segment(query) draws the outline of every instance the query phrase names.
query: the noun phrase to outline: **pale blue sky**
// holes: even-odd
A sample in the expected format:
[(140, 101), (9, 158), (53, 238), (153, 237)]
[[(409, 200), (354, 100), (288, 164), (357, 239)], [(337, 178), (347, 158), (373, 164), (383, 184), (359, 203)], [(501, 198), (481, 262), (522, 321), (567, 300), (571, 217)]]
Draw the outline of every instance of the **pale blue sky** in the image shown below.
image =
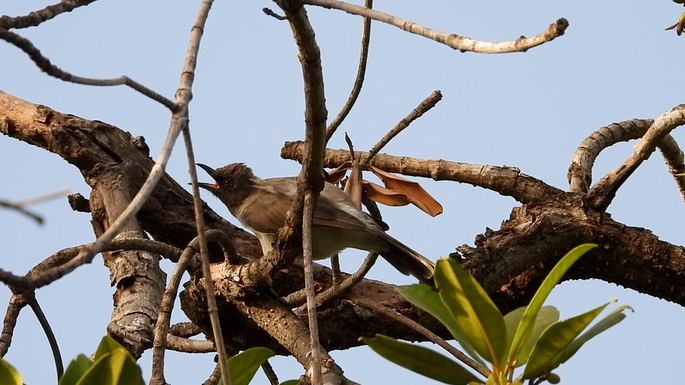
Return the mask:
[[(432, 27), (484, 40), (506, 40), (537, 34), (561, 16), (571, 22), (565, 36), (523, 54), (487, 55), (463, 53), (385, 25), (374, 23), (367, 79), (359, 101), (340, 131), (348, 131), (358, 149), (366, 149), (435, 89), (441, 89), (444, 100), (397, 138), (383, 151), (399, 155), (516, 167), (559, 188), (567, 188), (566, 171), (575, 147), (593, 130), (613, 122), (636, 118), (655, 118), (682, 101), (684, 38), (662, 29), (676, 21), (682, 8), (669, 1), (546, 2), (542, 1), (459, 1), (401, 2), (376, 0), (376, 8)], [(262, 177), (296, 174), (299, 165), (279, 158), (281, 143), (303, 136), (303, 103), (300, 67), (288, 24), (263, 15), (261, 7), (275, 7), (271, 1), (218, 2), (212, 10), (202, 43), (191, 109), (191, 127), (198, 161), (216, 166), (236, 161), (246, 162)], [(131, 1), (100, 1), (32, 29), (18, 32), (33, 41), (56, 65), (81, 76), (113, 77), (125, 74), (173, 99), (197, 2)], [(616, 297), (637, 310), (621, 324), (582, 349), (577, 356), (558, 370), (563, 384), (612, 383), (672, 383), (681, 364), (685, 313), (680, 306), (604, 283), (584, 281), (562, 284), (549, 300), (566, 318)], [(101, 120), (146, 138), (155, 157), (169, 124), (168, 111), (127, 88), (98, 88), (69, 84), (43, 75), (18, 49), (0, 42), (3, 71), (0, 88), (16, 96), (85, 118)], [(383, 212), (393, 235), (435, 261), (489, 228), (497, 229), (515, 204), (513, 199), (467, 185), (423, 180), (423, 185), (445, 206), (445, 214), (433, 219), (412, 208), (391, 208)], [(66, 360), (94, 349), (109, 320), (112, 301), (107, 272), (99, 258), (67, 278), (38, 291), (38, 297), (56, 333)], [(43, 228), (10, 211), (0, 211), (0, 231), (4, 247), (0, 267), (21, 274), (56, 250), (94, 240), (87, 215), (70, 211), (64, 199), (32, 207), (47, 218)], [(658, 153), (645, 163), (619, 192), (609, 211), (618, 222), (649, 228), (666, 241), (683, 244), (681, 221), (685, 208)], [(9, 138), (0, 137), (2, 199), (17, 200), (65, 188), (88, 195), (89, 191), (78, 171), (56, 156)], [(329, 117), (334, 117), (347, 97), (357, 66), (360, 18), (331, 10), (308, 8), (322, 52)], [(23, 312), (7, 359), (19, 368), (28, 384), (55, 383), (48, 346), (31, 312)], [(394, 383), (430, 383), (362, 348), (332, 353), (349, 378), (365, 384)], [(213, 368), (212, 357), (170, 354), (167, 380), (174, 384), (201, 383)], [(595, 177), (618, 166), (630, 153), (632, 143), (614, 147), (599, 157)], [(40, 1), (4, 1), (0, 14), (18, 15), (48, 4)], [(167, 171), (182, 184), (189, 179), (180, 142)], [(298, 376), (303, 370), (292, 358), (275, 359), (276, 369), (282, 380)], [(412, 282), (381, 261), (370, 276), (395, 283)], [(362, 259), (350, 252), (344, 266), (351, 271)], [(215, 198), (207, 201), (219, 214), (230, 216)], [(0, 304), (6, 304), (10, 292), (0, 287)], [(335, 136), (330, 146), (345, 147), (341, 135)], [(148, 356), (141, 363), (149, 375)]]

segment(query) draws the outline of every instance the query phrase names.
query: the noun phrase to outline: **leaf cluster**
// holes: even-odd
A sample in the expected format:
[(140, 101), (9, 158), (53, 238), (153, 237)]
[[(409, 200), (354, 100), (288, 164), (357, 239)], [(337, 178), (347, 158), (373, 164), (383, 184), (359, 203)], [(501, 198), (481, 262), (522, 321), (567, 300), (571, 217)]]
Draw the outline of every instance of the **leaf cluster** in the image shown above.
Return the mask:
[[(447, 384), (522, 384), (526, 379), (536, 384), (546, 380), (555, 384), (561, 379), (552, 371), (572, 357), (587, 341), (623, 320), (628, 306), (620, 306), (591, 327), (587, 328), (613, 300), (584, 313), (561, 321), (557, 308), (542, 305), (553, 288), (575, 261), (597, 245), (583, 244), (573, 249), (561, 259), (548, 275), (527, 307), (519, 308), (503, 316), (485, 291), (467, 271), (453, 259), (443, 259), (438, 262), (435, 275), (437, 292), (426, 285), (414, 285), (398, 289), (407, 300), (432, 315), (443, 324), (474, 362), (469, 370), (463, 365), (429, 348), (398, 341), (382, 335), (363, 339), (372, 349), (387, 359), (413, 371)], [(523, 367), (522, 373), (515, 375), (515, 369)]]

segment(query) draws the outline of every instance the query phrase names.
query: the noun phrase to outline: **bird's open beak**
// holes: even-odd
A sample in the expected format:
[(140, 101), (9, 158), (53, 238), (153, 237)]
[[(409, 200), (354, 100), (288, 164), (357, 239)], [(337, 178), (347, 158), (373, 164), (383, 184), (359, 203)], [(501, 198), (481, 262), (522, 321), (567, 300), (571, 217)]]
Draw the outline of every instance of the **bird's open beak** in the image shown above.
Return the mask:
[[(197, 162), (197, 166), (198, 166), (204, 170), (208, 175), (214, 179), (215, 171), (214, 169), (204, 164), (198, 163)], [(215, 183), (207, 183), (199, 182), (198, 185), (200, 187), (208, 190), (211, 191), (218, 189), (218, 185)]]

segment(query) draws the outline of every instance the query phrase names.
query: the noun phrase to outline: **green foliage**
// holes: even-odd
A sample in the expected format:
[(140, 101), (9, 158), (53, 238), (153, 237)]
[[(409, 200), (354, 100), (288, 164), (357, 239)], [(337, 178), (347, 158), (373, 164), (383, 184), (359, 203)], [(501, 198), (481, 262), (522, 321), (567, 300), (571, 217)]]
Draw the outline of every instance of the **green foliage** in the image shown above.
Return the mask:
[(71, 361), (59, 382), (59, 385), (145, 385), (142, 375), (142, 371), (133, 358), (125, 348), (109, 336), (105, 336), (101, 341), (92, 360), (84, 355), (79, 355), (76, 359)]
[[(93, 359), (81, 354), (71, 361), (60, 380), (58, 385), (145, 385), (141, 369), (126, 349), (109, 336), (105, 336), (100, 342)], [(267, 348), (256, 347), (247, 350), (230, 358), (228, 362), (232, 385), (246, 385), (251, 381), (260, 365), (275, 354)], [(22, 379), (18, 372), (0, 357), (0, 385), (22, 385)], [(294, 385), (300, 382), (293, 379), (282, 384)]]
[(0, 384), (7, 385), (22, 385), (23, 383), (20, 374), (8, 363), (4, 359), (0, 357)]
[[(435, 280), (438, 290), (434, 291), (426, 285), (414, 285), (401, 288), (399, 292), (409, 301), (442, 322), (470, 357), (482, 365), (477, 371), (485, 375), (478, 376), (462, 365), (434, 351), (379, 335), (374, 338), (362, 338), (372, 349), (385, 358), (413, 371), (447, 384), (522, 384), (528, 380), (537, 383), (545, 381), (555, 384), (561, 380), (552, 371), (576, 353), (584, 343), (624, 319), (628, 306), (619, 307), (588, 329), (587, 328), (610, 303), (605, 304), (580, 315), (559, 322), (559, 312), (555, 307), (543, 305), (552, 290), (566, 272), (579, 258), (597, 245), (585, 244), (575, 248), (565, 255), (549, 273), (527, 307), (517, 309), (503, 316), (479, 284), (455, 260), (439, 260), (436, 267)], [(522, 373), (515, 378), (514, 372), (517, 367), (525, 365)], [(490, 367), (485, 367), (484, 362), (488, 362)]]
[(467, 384), (473, 381), (478, 381), (477, 377), (457, 363), (437, 352), (418, 345), (401, 342), (391, 338), (381, 335), (371, 338), (362, 337), (363, 341), (379, 354), (390, 361), (413, 371), (447, 384), (458, 385)]
[[(231, 382), (232, 385), (246, 385), (251, 381), (259, 367), (271, 357), (275, 354), (269, 349), (261, 347), (255, 347), (242, 352), (228, 359), (228, 366)], [(219, 381), (219, 385), (223, 385), (223, 381)]]

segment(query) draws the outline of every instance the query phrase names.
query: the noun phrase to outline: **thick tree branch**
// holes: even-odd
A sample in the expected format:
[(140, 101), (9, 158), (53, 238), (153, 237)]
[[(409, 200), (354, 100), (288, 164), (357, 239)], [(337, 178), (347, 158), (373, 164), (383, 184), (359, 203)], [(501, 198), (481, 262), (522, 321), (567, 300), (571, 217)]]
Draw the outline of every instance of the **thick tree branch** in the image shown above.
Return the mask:
[[(470, 184), (492, 190), (506, 196), (510, 196), (522, 203), (534, 203), (553, 199), (564, 192), (535, 178), (522, 173), (519, 169), (512, 167), (502, 167), (471, 164), (441, 160), (428, 160), (382, 154), (378, 154), (370, 164), (386, 171), (407, 175), (431, 178), (438, 181), (447, 180)], [(323, 166), (331, 168), (336, 167), (350, 159), (349, 151), (327, 149)], [(286, 142), (281, 150), (281, 158), (297, 160), (301, 159), (303, 146), (302, 142)], [(355, 152), (355, 157), (362, 160), (369, 155), (365, 152)]]

